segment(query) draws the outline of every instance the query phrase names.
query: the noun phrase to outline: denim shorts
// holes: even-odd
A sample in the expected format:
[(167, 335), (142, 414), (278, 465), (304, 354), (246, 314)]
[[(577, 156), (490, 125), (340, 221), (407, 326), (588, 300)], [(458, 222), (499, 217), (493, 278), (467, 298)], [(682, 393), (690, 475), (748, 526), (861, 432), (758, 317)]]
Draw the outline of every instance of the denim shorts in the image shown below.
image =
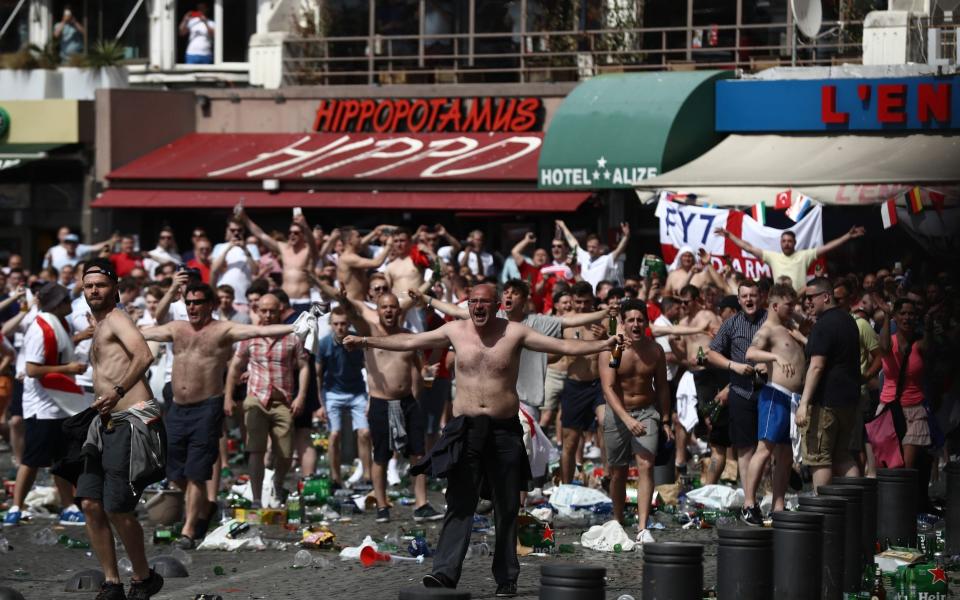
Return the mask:
[(341, 414), (344, 409), (349, 409), (351, 414), (352, 429), (355, 431), (361, 429), (369, 429), (369, 426), (366, 413), (368, 401), (366, 393), (354, 394), (326, 391), (325, 396), (325, 409), (328, 417), (329, 431), (340, 431), (342, 427), (341, 422)]

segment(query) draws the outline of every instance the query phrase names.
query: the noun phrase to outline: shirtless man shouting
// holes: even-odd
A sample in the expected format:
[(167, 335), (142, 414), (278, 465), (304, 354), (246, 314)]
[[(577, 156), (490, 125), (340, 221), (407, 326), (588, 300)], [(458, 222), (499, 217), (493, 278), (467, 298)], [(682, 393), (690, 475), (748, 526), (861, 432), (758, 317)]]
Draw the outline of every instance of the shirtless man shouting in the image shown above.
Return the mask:
[(653, 469), (660, 433), (673, 440), (671, 404), (667, 379), (665, 354), (661, 346), (645, 335), (648, 322), (645, 303), (629, 299), (620, 306), (623, 331), (626, 341), (619, 368), (610, 368), (610, 352), (604, 352), (599, 358), (601, 383), (607, 406), (603, 426), (608, 462), (611, 472), (610, 493), (616, 520), (623, 522), (627, 473), (631, 459), (636, 461), (639, 470), (638, 489), (638, 544), (650, 543), (655, 540), (646, 528), (653, 491)]
[(463, 560), (468, 549), (481, 480), (485, 476), (494, 489), (496, 538), (493, 566), (498, 598), (515, 596), (519, 565), (516, 554), (517, 534), (517, 516), (520, 506), (520, 491), (525, 488), (530, 475), (518, 414), (520, 401), (516, 390), (520, 352), (524, 349), (545, 353), (572, 355), (595, 354), (616, 345), (616, 338), (594, 341), (562, 340), (545, 336), (523, 325), (496, 316), (497, 296), (494, 286), (481, 285), (472, 288), (468, 302), (470, 319), (449, 322), (434, 330), (418, 334), (400, 334), (381, 337), (348, 336), (343, 342), (348, 348), (361, 347), (401, 352), (453, 346), (455, 352), (458, 392), (453, 404), (453, 412), (463, 432), (463, 449), (458, 463), (447, 473), (448, 483), (446, 495), (447, 511), (434, 559), (433, 574), (424, 577), (424, 585), (431, 587), (455, 587), (460, 577)]
[[(97, 258), (86, 267), (83, 278), (83, 290), (95, 327), (89, 355), (93, 372), (92, 378), (95, 400), (92, 406), (99, 414), (91, 424), (88, 435), (95, 435), (99, 442), (99, 454), (87, 455), (78, 481), (76, 494), (86, 518), (86, 528), (94, 551), (104, 571), (105, 579), (98, 598), (123, 598), (146, 599), (160, 591), (164, 579), (147, 566), (142, 528), (134, 513), (145, 486), (163, 479), (164, 435), (159, 406), (148, 387), (145, 374), (154, 359), (145, 340), (126, 312), (117, 308), (117, 278), (111, 262)], [(112, 526), (123, 543), (133, 567), (133, 575), (129, 591), (125, 596), (119, 575)], [(151, 470), (135, 481), (130, 480), (131, 448), (149, 448), (154, 459)], [(134, 436), (140, 438), (137, 444), (132, 444)], [(150, 464), (142, 455), (137, 457)]]
[(750, 526), (763, 526), (762, 514), (756, 502), (756, 495), (761, 477), (772, 455), (775, 462), (773, 473), (773, 511), (784, 511), (784, 498), (789, 481), (793, 458), (790, 433), (791, 407), (799, 404), (806, 370), (806, 360), (803, 347), (788, 328), (796, 301), (796, 293), (791, 285), (776, 284), (768, 294), (768, 314), (765, 322), (755, 335), (745, 357), (757, 363), (766, 363), (770, 379), (760, 392), (758, 400), (759, 424), (757, 448), (750, 461), (744, 484), (745, 500), (740, 519)]
[(219, 443), (224, 415), (224, 374), (233, 353), (233, 343), (256, 337), (281, 337), (294, 331), (292, 325), (276, 325), (254, 326), (213, 319), (212, 313), (217, 304), (217, 296), (208, 285), (196, 281), (187, 285), (184, 297), (188, 321), (175, 320), (162, 325), (147, 328), (142, 332), (147, 341), (173, 342), (172, 382), (173, 400), (166, 414), (168, 449), (167, 477), (185, 492), (185, 519), (178, 545), (185, 549), (193, 548), (196, 540), (205, 532), (212, 508), (206, 482), (213, 477), (213, 467), (219, 455)]
[(722, 289), (726, 288), (725, 281), (712, 266), (709, 254), (702, 247), (698, 252), (698, 256), (694, 255), (693, 251), (689, 246), (684, 246), (679, 251), (678, 261), (667, 277), (664, 287), (663, 296), (679, 296), (685, 286), (692, 285), (701, 289), (708, 283), (713, 283)]
[(291, 308), (298, 314), (310, 308), (310, 282), (304, 271), (313, 268), (318, 258), (316, 245), (312, 231), (303, 215), (295, 211), (293, 221), (288, 228), (288, 242), (278, 242), (265, 232), (240, 208), (239, 216), (251, 233), (259, 239), (266, 247), (279, 256), (282, 268), (282, 289), (289, 296)]
[[(387, 478), (386, 469), (394, 450), (410, 458), (411, 464), (418, 462), (425, 452), (425, 419), (416, 398), (421, 384), (420, 375), (421, 366), (419, 356), (415, 351), (391, 352), (370, 345), (364, 346), (369, 394), (368, 420), (373, 449), (372, 480), (378, 508), (376, 521), (382, 523), (391, 520), (386, 493)], [(399, 301), (394, 294), (387, 292), (377, 298), (376, 322), (354, 309), (351, 313), (356, 330), (367, 339), (408, 332), (400, 324), (402, 313)], [(414, 520), (418, 522), (439, 520), (444, 517), (427, 502), (427, 483), (425, 474), (414, 478), (415, 501)], [(405, 444), (398, 445), (392, 437), (394, 420), (401, 420), (406, 433)], [(348, 336), (343, 343), (348, 350), (352, 349), (347, 343)], [(354, 305), (347, 303), (348, 310)]]

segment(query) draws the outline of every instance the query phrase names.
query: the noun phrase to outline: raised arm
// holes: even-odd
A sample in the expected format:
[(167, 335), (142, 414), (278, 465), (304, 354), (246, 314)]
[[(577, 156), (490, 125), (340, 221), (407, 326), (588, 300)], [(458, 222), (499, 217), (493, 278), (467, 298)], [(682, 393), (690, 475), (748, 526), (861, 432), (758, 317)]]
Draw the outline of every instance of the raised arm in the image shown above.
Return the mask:
[(612, 350), (618, 343), (622, 343), (622, 337), (616, 336), (601, 340), (581, 340), (551, 337), (541, 334), (530, 328), (517, 324), (511, 324), (510, 327), (522, 327), (522, 346), (531, 350), (553, 354), (574, 355), (586, 355), (597, 354), (605, 350)]
[(245, 211), (241, 209), (240, 216), (248, 230), (273, 252), (277, 254), (281, 253), (281, 244), (275, 240), (265, 232), (253, 221)]
[(451, 343), (447, 334), (448, 324), (434, 330), (417, 334), (405, 333), (383, 336), (376, 336), (372, 337), (348, 335), (343, 340), (344, 347), (349, 351), (359, 348), (375, 348), (393, 351), (406, 351), (445, 347)]
[(665, 335), (674, 335), (678, 336), (685, 335), (693, 335), (703, 333), (707, 330), (708, 322), (698, 326), (689, 325), (685, 326), (681, 325), (672, 325), (668, 326), (660, 325), (656, 325), (651, 323), (650, 328), (651, 332), (654, 337), (659, 337)]
[(255, 326), (230, 322), (230, 326), (226, 333), (226, 339), (231, 343), (239, 342), (244, 340), (258, 337), (273, 338), (282, 337), (294, 331), (293, 326), (284, 324), (268, 325)]
[[(320, 257), (325, 257), (331, 253), (335, 245), (336, 241), (340, 238), (341, 234), (339, 228), (334, 228), (328, 236), (324, 239), (319, 251)], [(316, 232), (313, 237), (316, 239)], [(322, 233), (322, 229), (318, 231)]]
[(421, 290), (408, 290), (408, 294), (413, 302), (419, 305), (423, 305), (429, 308), (434, 308), (445, 315), (460, 319), (465, 319), (469, 318), (469, 309), (425, 295)]
[(816, 249), (816, 256), (819, 257), (841, 246), (850, 240), (863, 236), (865, 232), (865, 228), (862, 226), (854, 226), (845, 234), (821, 246)]
[(89, 252), (94, 253), (98, 253), (104, 248), (111, 245), (115, 244), (118, 240), (118, 236), (115, 234), (108, 238), (100, 242), (95, 243), (89, 245)]
[(556, 226), (560, 228), (565, 240), (570, 248), (575, 251), (575, 250), (580, 248), (579, 242), (566, 225), (563, 220), (557, 219), (555, 222)]
[(344, 256), (339, 259), (345, 261), (348, 267), (358, 269), (376, 269), (383, 265), (389, 253), (390, 248), (392, 245), (393, 238), (389, 237), (387, 241), (375, 258), (366, 258), (354, 253)]
[(311, 262), (310, 260), (311, 265), (315, 264), (318, 254), (318, 250), (312, 229), (310, 228), (306, 219), (301, 213), (300, 215), (293, 217), (293, 223), (299, 225), (303, 233), (304, 241), (306, 242)]
[(0, 313), (12, 304), (19, 301), (26, 296), (26, 288), (20, 285), (9, 297), (0, 302)]
[(737, 246), (743, 250), (748, 252), (757, 258), (761, 258), (763, 251), (755, 246), (743, 240), (731, 232), (723, 228), (717, 228), (714, 230), (714, 234), (722, 236), (732, 241)]
[(169, 321), (168, 316), (170, 306), (181, 289), (187, 284), (189, 277), (188, 273), (182, 271), (175, 274), (172, 283), (158, 303), (154, 317), (158, 324), (163, 324)]
[(526, 262), (526, 258), (523, 253), (526, 248), (536, 242), (536, 236), (531, 232), (527, 232), (524, 236), (511, 250), (511, 255), (518, 268)]
[(602, 322), (606, 318), (613, 316), (617, 317), (617, 312), (616, 308), (610, 307), (611, 308), (585, 313), (569, 313), (561, 317), (563, 328), (567, 328), (584, 326)]
[(623, 222), (620, 224), (621, 232), (621, 238), (617, 245), (610, 254), (612, 260), (615, 261), (626, 251), (630, 237), (630, 227), (627, 222)]
[(143, 328), (141, 332), (144, 338), (148, 342), (173, 342), (173, 325), (169, 322), (163, 325), (157, 325)]
[(442, 225), (438, 225), (434, 228), (437, 234), (445, 239), (447, 243), (452, 249), (452, 253), (458, 253), (462, 248), (460, 241), (446, 230)]
[[(383, 230), (387, 228), (394, 229), (393, 227), (389, 225), (382, 224), (377, 226), (367, 234), (361, 238), (361, 246), (367, 246), (374, 240), (382, 234)], [(389, 244), (386, 245), (389, 247)]]

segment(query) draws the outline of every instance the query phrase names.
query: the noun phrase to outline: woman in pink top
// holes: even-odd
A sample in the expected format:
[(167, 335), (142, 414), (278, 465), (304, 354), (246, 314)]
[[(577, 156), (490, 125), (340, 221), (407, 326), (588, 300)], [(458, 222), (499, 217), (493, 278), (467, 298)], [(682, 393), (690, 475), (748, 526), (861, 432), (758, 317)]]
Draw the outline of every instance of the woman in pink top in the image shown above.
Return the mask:
[(918, 320), (920, 313), (916, 305), (910, 299), (900, 298), (894, 304), (892, 318), (896, 323), (896, 333), (891, 336), (889, 319), (885, 319), (880, 334), (879, 344), (882, 355), (882, 365), (884, 381), (880, 396), (881, 403), (886, 404), (894, 401), (908, 343), (912, 343), (907, 362), (907, 369), (901, 394), (900, 401), (906, 421), (906, 433), (902, 440), (905, 468), (915, 468), (918, 457), (925, 447), (932, 443), (926, 409), (923, 405), (923, 384), (924, 370), (923, 357), (926, 350), (925, 339), (914, 341), (918, 333)]

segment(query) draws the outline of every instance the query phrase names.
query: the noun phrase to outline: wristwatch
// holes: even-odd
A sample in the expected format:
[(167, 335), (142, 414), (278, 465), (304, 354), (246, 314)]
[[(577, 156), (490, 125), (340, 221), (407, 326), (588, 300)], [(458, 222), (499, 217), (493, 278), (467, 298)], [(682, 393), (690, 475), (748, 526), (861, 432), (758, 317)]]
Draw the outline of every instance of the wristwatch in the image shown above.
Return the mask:
[(117, 385), (113, 387), (114, 390), (118, 395), (121, 399), (125, 394), (125, 391), (123, 387), (119, 385)]

